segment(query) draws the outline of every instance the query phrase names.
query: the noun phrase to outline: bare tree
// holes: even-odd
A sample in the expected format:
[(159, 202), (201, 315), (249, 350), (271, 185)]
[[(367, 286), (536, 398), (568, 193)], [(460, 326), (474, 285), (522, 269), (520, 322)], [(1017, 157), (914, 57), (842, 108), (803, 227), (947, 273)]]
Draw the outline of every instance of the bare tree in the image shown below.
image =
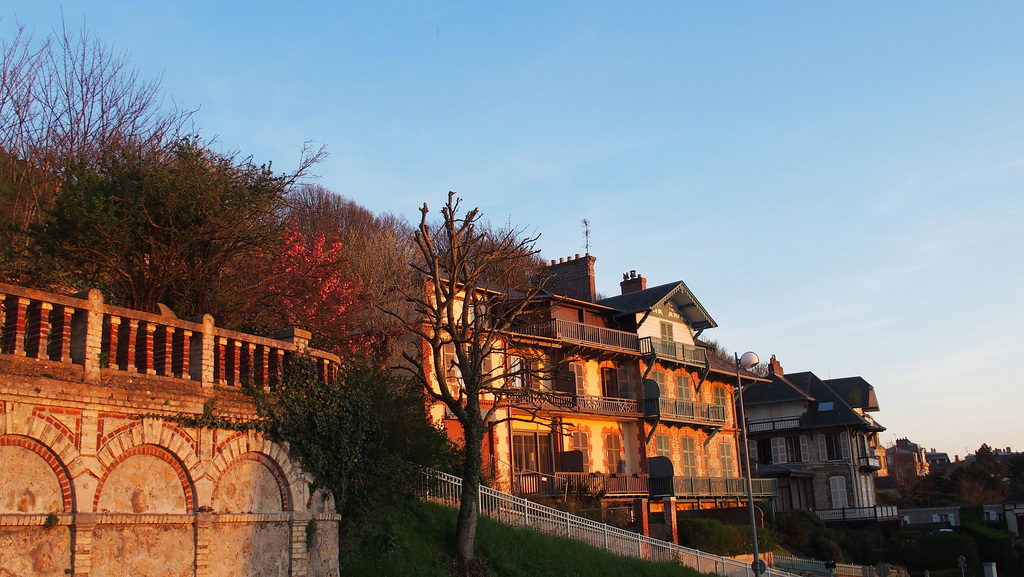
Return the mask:
[[(536, 237), (525, 236), (516, 228), (494, 230), (480, 223), (480, 211), (475, 208), (460, 215), (461, 200), (450, 192), (437, 227), (428, 222), (428, 205), (421, 207), (421, 220), (414, 236), (416, 259), (411, 265), (418, 281), (405, 295), (415, 314), (404, 322), (406, 328), (424, 343), (420, 354), (405, 352), (406, 367), (423, 386), (430, 399), (443, 404), (461, 424), (464, 436), (463, 484), (456, 533), (456, 551), (464, 572), (472, 572), (477, 562), (474, 547), (479, 508), (483, 440), (489, 427), (510, 417), (497, 418), (503, 400), (522, 391), (515, 384), (539, 369), (533, 362), (493, 362), (492, 355), (502, 357), (509, 353), (528, 350), (518, 348), (513, 337), (513, 330), (542, 286), (544, 278), (536, 273)], [(537, 418), (536, 410), (524, 418)]]

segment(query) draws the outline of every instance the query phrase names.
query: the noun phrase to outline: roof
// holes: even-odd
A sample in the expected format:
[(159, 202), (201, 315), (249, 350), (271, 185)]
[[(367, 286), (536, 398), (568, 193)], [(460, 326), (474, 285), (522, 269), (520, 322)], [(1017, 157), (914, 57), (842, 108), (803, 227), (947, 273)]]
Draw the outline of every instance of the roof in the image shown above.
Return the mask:
[(660, 304), (667, 303), (674, 307), (689, 323), (693, 329), (697, 330), (717, 327), (716, 323), (688, 288), (683, 281), (678, 281), (643, 290), (603, 299), (597, 303), (613, 308), (624, 314), (633, 314), (651, 310)]
[[(823, 381), (811, 372), (802, 372), (782, 375), (772, 374), (770, 383), (754, 386), (744, 391), (744, 404), (750, 406), (802, 401), (807, 403), (807, 407), (800, 420), (800, 428), (811, 429), (838, 426), (853, 426), (873, 431), (882, 431), (886, 429), (870, 418), (860, 414), (847, 402), (845, 394), (833, 389), (828, 382)], [(865, 386), (871, 387), (859, 377), (852, 377), (861, 380)]]
[(823, 381), (834, 391), (843, 398), (851, 407), (860, 409), (864, 411), (878, 411), (879, 409), (873, 386), (859, 376), (833, 379), (827, 379)]

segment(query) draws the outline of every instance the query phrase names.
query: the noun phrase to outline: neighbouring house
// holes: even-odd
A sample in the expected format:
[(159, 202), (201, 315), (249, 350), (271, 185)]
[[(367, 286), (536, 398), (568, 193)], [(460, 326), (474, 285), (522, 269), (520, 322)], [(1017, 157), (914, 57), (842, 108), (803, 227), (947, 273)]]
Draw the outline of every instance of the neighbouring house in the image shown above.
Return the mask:
[(770, 382), (751, 386), (744, 391), (744, 406), (747, 418), (749, 451), (755, 474), (778, 479), (779, 488), (778, 510), (812, 509), (826, 522), (845, 521), (892, 521), (898, 519), (896, 507), (878, 507), (876, 501), (874, 477), (882, 467), (879, 451), (878, 433), (885, 429), (868, 414), (879, 409), (873, 387), (861, 377), (822, 380), (811, 372), (785, 373), (773, 355), (770, 362)]
[[(507, 370), (534, 365), (539, 369), (509, 380), (497, 418), (484, 443), (486, 470), (494, 485), (522, 495), (557, 497), (582, 489), (603, 495), (603, 506), (632, 504), (638, 498), (672, 499), (671, 504), (681, 509), (735, 505), (745, 501), (746, 491), (739, 459), (740, 438), (733, 401), (736, 374), (734, 366), (709, 356), (694, 336), (716, 324), (682, 281), (647, 289), (640, 275), (625, 275), (620, 296), (596, 300), (593, 255), (551, 261), (547, 268), (551, 279), (532, 301), (500, 352), (487, 360), (485, 369), (501, 365)], [(460, 432), (454, 417), (437, 404), (432, 413), (457, 438)], [(775, 480), (756, 479), (757, 499), (769, 499), (775, 496)], [(458, 375), (452, 372), (450, 386), (457, 386)], [(745, 380), (757, 376), (744, 372)]]
[(929, 474), (929, 466), (926, 456), (926, 452), (923, 447), (904, 438), (896, 439), (892, 446), (885, 449), (885, 457), (886, 467), (879, 472), (880, 477), (888, 476), (889, 472), (897, 468), (904, 472), (910, 473), (917, 476), (925, 476)]

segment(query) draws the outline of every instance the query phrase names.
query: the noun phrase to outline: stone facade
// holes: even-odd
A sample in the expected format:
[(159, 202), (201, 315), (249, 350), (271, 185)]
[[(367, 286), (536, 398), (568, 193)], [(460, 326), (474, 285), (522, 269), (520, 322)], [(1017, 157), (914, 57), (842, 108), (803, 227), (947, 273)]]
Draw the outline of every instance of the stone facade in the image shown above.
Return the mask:
[[(0, 284), (0, 483), (0, 575), (69, 575), (268, 576), (337, 575), (338, 517), (330, 500), (309, 493), (312, 479), (298, 468), (284, 447), (252, 431), (187, 425), (215, 406), (216, 415), (241, 423), (256, 416), (242, 385), (273, 388), (289, 356), (304, 349), (308, 333), (292, 329), (275, 341), (217, 329), (210, 317), (188, 321), (106, 306), (97, 290), (74, 299)], [(327, 376), (338, 363), (332, 356), (311, 350)]]

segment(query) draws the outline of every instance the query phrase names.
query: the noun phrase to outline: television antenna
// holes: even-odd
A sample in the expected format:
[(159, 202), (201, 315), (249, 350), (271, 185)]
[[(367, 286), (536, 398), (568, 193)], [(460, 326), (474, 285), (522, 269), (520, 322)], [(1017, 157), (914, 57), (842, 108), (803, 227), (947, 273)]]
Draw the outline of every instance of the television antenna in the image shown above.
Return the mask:
[(584, 218), (582, 219), (582, 223), (584, 231), (585, 249), (585, 253), (589, 254), (590, 227), (589, 220)]

